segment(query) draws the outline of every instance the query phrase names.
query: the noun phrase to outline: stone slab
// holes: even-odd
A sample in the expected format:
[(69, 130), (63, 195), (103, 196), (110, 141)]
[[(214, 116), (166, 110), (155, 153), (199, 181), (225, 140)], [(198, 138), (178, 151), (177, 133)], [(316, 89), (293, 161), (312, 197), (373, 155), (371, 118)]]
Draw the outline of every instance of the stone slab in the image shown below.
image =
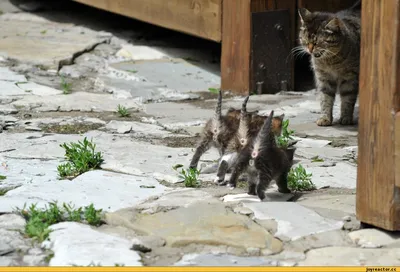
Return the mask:
[(279, 224), (275, 236), (285, 240), (295, 240), (308, 235), (339, 229), (343, 227), (343, 222), (327, 219), (322, 217), (313, 211), (293, 202), (265, 202), (261, 203), (244, 203), (244, 207), (251, 209), (254, 213), (254, 218), (260, 220), (273, 219)]
[(351, 232), (348, 235), (354, 243), (363, 248), (378, 248), (392, 244), (400, 241), (400, 232), (388, 232), (372, 228), (370, 229), (363, 229)]
[(18, 108), (22, 108), (26, 110), (34, 110), (39, 112), (52, 111), (66, 111), (99, 112), (105, 112), (103, 111), (114, 112), (117, 110), (118, 105), (122, 105), (128, 109), (139, 110), (141, 109), (141, 104), (133, 99), (129, 100), (116, 98), (112, 95), (108, 94), (100, 94), (80, 92), (77, 92), (66, 95), (56, 95), (43, 97), (35, 96), (26, 96), (19, 100), (10, 104)]
[(202, 202), (204, 203), (196, 203), (185, 208), (181, 208), (165, 212), (148, 215), (143, 215), (139, 214), (128, 217), (125, 211), (121, 211), (120, 216), (117, 212), (106, 216), (107, 223), (110, 219), (115, 224), (121, 225), (147, 235), (155, 235), (163, 238), (167, 241), (167, 246), (176, 247), (185, 246), (191, 244), (216, 245), (222, 245), (229, 246), (246, 250), (248, 248), (269, 249), (273, 252), (278, 252), (282, 250), (282, 243), (278, 240), (274, 238), (264, 229), (246, 216), (236, 214), (231, 211), (221, 204)]
[(43, 66), (49, 69), (58, 69), (61, 62), (70, 62), (75, 54), (79, 53), (94, 47), (97, 44), (105, 42), (110, 36), (105, 37), (104, 35), (84, 27), (70, 24), (53, 23), (44, 19), (40, 20), (35, 15), (31, 15), (24, 13), (18, 13), (14, 14), (7, 14), (0, 17), (0, 32), (4, 35), (0, 42), (0, 55), (26, 63)]
[[(27, 184), (8, 192), (5, 196), (0, 198), (0, 206), (3, 211), (10, 211), (11, 205), (16, 205), (21, 208), (25, 203), (29, 204), (38, 202), (40, 208), (48, 202), (57, 201), (60, 203), (72, 203), (77, 207), (86, 206), (93, 203), (96, 208), (106, 211), (113, 211), (124, 208), (134, 206), (150, 197), (162, 194), (167, 188), (158, 183), (155, 179), (148, 177), (140, 177), (98, 170), (84, 173), (73, 180), (60, 180), (56, 179), (48, 182), (36, 182), (31, 184)], [(150, 187), (152, 188), (144, 188), (143, 186)]]
[(368, 249), (348, 247), (325, 247), (327, 248), (314, 249), (307, 252), (305, 260), (298, 263), (299, 266), (336, 266), (340, 263), (340, 266), (396, 266), (400, 265), (400, 248), (392, 249)]
[(232, 255), (218, 254), (219, 255), (211, 254), (189, 254), (183, 256), (181, 260), (174, 264), (174, 266), (200, 266), (207, 267), (212, 266), (210, 267), (227, 266), (231, 267), (238, 266), (245, 266), (249, 267), (254, 266), (277, 266), (279, 261), (273, 260), (269, 260), (265, 258), (259, 257), (241, 257)]
[(91, 265), (110, 266), (120, 265), (121, 266), (142, 266), (141, 259), (138, 253), (130, 249), (132, 245), (131, 241), (115, 236), (99, 232), (89, 226), (78, 223), (68, 222), (65, 222), (53, 225), (49, 228), (53, 230), (50, 234), (49, 241), (43, 242), (43, 246), (54, 251), (54, 256), (50, 261), (49, 266), (87, 266)]

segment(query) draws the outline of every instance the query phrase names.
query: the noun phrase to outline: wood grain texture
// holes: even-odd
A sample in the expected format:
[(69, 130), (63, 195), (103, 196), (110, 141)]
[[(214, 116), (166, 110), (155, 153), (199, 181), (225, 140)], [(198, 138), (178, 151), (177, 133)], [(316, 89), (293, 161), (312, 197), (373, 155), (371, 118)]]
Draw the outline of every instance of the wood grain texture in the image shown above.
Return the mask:
[(170, 29), (201, 37), (207, 39), (219, 42), (221, 41), (221, 16), (222, 0), (73, 0), (75, 1), (115, 13), (123, 15)]
[(231, 90), (236, 94), (245, 95), (249, 93), (250, 87), (250, 51), (251, 29), (251, 0), (243, 0), (237, 1), (223, 0), (222, 11), (223, 9), (222, 24), (222, 41), (221, 64), (221, 90)]
[(357, 218), (361, 221), (388, 230), (400, 230), (400, 190), (396, 186), (397, 172), (395, 168), (397, 163), (396, 154), (399, 154), (399, 130), (396, 115), (400, 105), (398, 99), (400, 94), (399, 55), (399, 45), (400, 41), (399, 28), (400, 13), (399, 8), (399, 0), (387, 0), (383, 1), (363, 0), (362, 21), (361, 57), (359, 111), (359, 144), (356, 207)]

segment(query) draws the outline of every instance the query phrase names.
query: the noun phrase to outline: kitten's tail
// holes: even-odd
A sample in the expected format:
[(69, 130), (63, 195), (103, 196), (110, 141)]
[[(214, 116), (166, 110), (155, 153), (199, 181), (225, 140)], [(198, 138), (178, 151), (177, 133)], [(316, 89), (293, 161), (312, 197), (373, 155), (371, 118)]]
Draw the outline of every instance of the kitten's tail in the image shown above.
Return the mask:
[(361, 10), (362, 0), (359, 0), (348, 9), (352, 10)]
[(272, 132), (272, 122), (274, 113), (273, 109), (270, 113), (270, 114), (266, 120), (265, 121), (258, 135), (260, 143), (260, 147), (263, 148), (270, 148), (274, 146), (275, 146), (275, 138)]
[(247, 105), (249, 98), (249, 96), (247, 96), (244, 100), (242, 104), (241, 111), (239, 126), (238, 133), (239, 138), (242, 145), (246, 145), (247, 143), (247, 137), (249, 125), (247, 121), (246, 114), (247, 116)]
[(221, 121), (222, 115), (222, 92), (223, 91), (219, 90), (217, 102), (215, 113), (215, 120), (220, 121)]

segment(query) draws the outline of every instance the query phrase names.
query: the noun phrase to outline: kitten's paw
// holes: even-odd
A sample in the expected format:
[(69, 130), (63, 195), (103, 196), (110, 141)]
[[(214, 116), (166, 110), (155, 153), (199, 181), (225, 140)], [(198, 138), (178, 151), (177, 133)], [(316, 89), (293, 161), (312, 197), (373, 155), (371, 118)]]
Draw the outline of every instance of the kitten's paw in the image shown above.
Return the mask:
[(349, 116), (345, 116), (341, 117), (339, 121), (341, 125), (352, 125), (353, 123), (353, 118)]
[(218, 183), (219, 186), (223, 186), (227, 185), (227, 181), (223, 180)]
[(215, 184), (219, 184), (223, 182), (225, 180), (221, 180), (218, 176), (216, 178), (215, 176), (214, 182)]
[(323, 116), (317, 120), (316, 124), (319, 126), (331, 126), (332, 124), (332, 120), (330, 119), (326, 116)]
[(247, 192), (248, 195), (255, 196), (257, 195), (254, 191), (250, 192), (251, 191)]
[(264, 192), (258, 192), (257, 194), (260, 200), (263, 201), (265, 198), (266, 197)]
[(231, 189), (234, 189), (236, 186), (235, 185), (231, 183), (227, 183), (226, 186)]

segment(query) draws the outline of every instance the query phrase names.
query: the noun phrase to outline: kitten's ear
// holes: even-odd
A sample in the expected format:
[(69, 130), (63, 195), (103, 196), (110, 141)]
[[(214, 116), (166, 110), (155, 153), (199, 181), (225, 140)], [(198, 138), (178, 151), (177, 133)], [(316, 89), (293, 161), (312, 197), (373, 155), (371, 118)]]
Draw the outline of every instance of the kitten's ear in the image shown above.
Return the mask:
[(283, 114), (279, 115), (278, 117), (282, 122), (285, 116), (284, 112)]
[(309, 21), (307, 20), (311, 17), (312, 13), (307, 9), (305, 8), (301, 8), (299, 9), (298, 10), (299, 16), (301, 20), (301, 22), (303, 25), (305, 21)]
[(338, 18), (336, 17), (332, 19), (326, 24), (325, 29), (332, 31), (336, 31), (340, 30), (340, 29), (342, 25), (342, 21)]

